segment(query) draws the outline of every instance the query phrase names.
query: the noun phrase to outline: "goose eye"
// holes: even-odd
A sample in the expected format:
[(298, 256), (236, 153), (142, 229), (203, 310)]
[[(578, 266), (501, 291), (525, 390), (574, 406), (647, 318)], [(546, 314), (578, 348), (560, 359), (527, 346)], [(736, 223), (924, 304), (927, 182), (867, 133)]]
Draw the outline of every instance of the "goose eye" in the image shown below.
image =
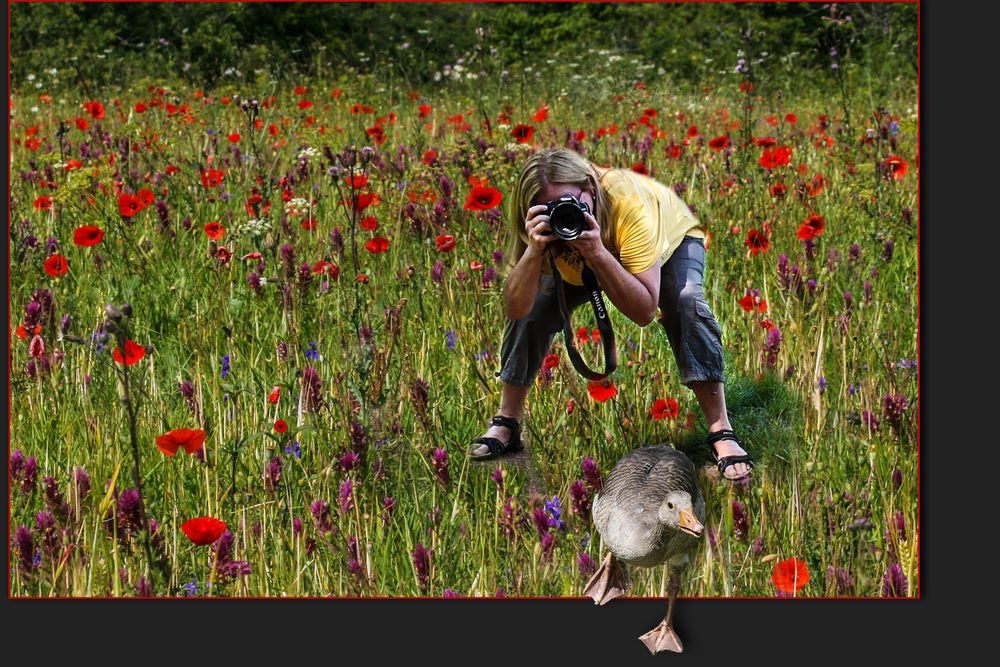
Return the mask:
[(675, 506), (674, 505), (672, 502), (668, 502), (668, 508), (671, 510), (673, 510)]

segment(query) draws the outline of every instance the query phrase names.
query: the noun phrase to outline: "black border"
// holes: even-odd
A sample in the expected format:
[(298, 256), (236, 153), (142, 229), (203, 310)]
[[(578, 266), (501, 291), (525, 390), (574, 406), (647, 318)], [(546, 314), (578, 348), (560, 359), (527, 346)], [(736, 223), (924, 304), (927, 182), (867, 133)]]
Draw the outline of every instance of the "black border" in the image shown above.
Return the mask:
[[(921, 477), (922, 595), (920, 600), (681, 600), (675, 624), (688, 649), (676, 660), (761, 659), (778, 664), (788, 661), (901, 661), (938, 654), (937, 649), (971, 648), (949, 631), (945, 613), (957, 623), (975, 613), (963, 604), (963, 593), (986, 595), (992, 569), (983, 539), (991, 530), (991, 505), (979, 506), (961, 498), (969, 486), (993, 483), (971, 470), (963, 477), (967, 425), (977, 409), (963, 390), (970, 368), (954, 361), (954, 351), (969, 343), (965, 327), (971, 318), (954, 319), (945, 313), (980, 312), (955, 302), (976, 289), (956, 289), (937, 279), (973, 242), (975, 230), (996, 219), (989, 206), (974, 208), (975, 174), (965, 157), (976, 147), (976, 132), (993, 133), (990, 104), (976, 109), (968, 94), (992, 84), (995, 56), (968, 53), (962, 45), (996, 43), (977, 24), (989, 29), (993, 22), (976, 20), (969, 2), (921, 1), (921, 259), (920, 282), (921, 348)], [(159, 655), (168, 660), (215, 656), (292, 659), (302, 656), (335, 663), (352, 658), (452, 663), (523, 656), (533, 662), (652, 659), (636, 637), (661, 619), (666, 604), (657, 600), (621, 600), (599, 609), (587, 600), (324, 600), (164, 601), (13, 601), (3, 598), (3, 634), (12, 657), (15, 645), (50, 662), (62, 657), (134, 660)], [(963, 531), (963, 516), (978, 517), (979, 531)], [(983, 174), (982, 186), (995, 188)], [(976, 391), (989, 391), (986, 380)], [(987, 290), (991, 282), (976, 282)]]

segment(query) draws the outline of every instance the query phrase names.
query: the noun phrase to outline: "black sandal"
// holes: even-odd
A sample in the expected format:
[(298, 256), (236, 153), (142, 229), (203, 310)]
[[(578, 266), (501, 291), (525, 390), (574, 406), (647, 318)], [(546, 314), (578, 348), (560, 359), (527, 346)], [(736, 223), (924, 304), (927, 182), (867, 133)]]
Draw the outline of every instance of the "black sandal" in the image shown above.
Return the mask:
[(754, 463), (752, 458), (749, 454), (729, 456), (719, 458), (715, 449), (714, 444), (721, 440), (733, 440), (742, 448), (742, 442), (738, 439), (733, 431), (728, 429), (718, 431), (710, 433), (705, 441), (709, 447), (717, 467), (722, 478), (734, 483), (743, 481), (749, 478), (751, 473), (749, 469), (745, 475), (735, 478), (729, 478), (725, 476), (725, 470), (730, 466), (741, 463), (745, 463), (752, 470)]
[(512, 430), (511, 438), (506, 442), (502, 442), (496, 438), (490, 437), (479, 437), (474, 440), (474, 444), (483, 444), (487, 446), (489, 451), (483, 454), (474, 454), (476, 447), (471, 448), (468, 453), (470, 458), (474, 460), (485, 460), (499, 457), (505, 454), (519, 452), (524, 449), (520, 436), (521, 428), (520, 423), (513, 418), (497, 415), (492, 418), (491, 425), (505, 427)]

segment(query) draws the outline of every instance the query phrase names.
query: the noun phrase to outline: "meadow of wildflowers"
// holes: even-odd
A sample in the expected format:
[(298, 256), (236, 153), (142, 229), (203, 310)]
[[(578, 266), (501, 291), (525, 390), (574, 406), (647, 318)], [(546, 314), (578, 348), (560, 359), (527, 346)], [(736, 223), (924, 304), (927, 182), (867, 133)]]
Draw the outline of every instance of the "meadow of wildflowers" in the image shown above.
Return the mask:
[[(645, 83), (645, 64), (595, 49), (547, 71), (574, 85), (531, 93), (537, 70), (507, 71), (488, 58), (450, 64), (425, 91), (363, 70), (293, 81), (266, 76), (208, 89), (167, 81), (136, 81), (88, 93), (15, 84), (11, 104), (11, 306), (10, 587), (14, 596), (577, 596), (603, 555), (588, 513), (603, 476), (624, 452), (646, 443), (671, 441), (702, 465), (709, 460), (694, 398), (678, 381), (665, 335), (654, 326), (642, 329), (613, 312), (621, 364), (608, 387), (589, 386), (566, 362), (559, 336), (528, 399), (526, 455), (475, 465), (464, 454), (496, 408), (506, 242), (505, 199), (525, 155), (544, 146), (569, 146), (595, 162), (644, 172), (675, 188), (710, 230), (705, 293), (724, 330), (731, 417), (758, 462), (751, 485), (733, 488), (704, 472), (708, 534), (684, 585), (686, 594), (709, 596), (919, 596), (918, 529), (917, 111), (915, 77), (853, 95), (848, 72), (839, 90), (785, 97), (741, 54), (728, 54), (716, 80), (695, 91)], [(576, 344), (596, 367), (599, 335), (581, 309)], [(663, 595), (666, 578), (658, 570), (635, 572), (633, 595)], [(830, 70), (844, 73), (846, 55), (832, 50)]]

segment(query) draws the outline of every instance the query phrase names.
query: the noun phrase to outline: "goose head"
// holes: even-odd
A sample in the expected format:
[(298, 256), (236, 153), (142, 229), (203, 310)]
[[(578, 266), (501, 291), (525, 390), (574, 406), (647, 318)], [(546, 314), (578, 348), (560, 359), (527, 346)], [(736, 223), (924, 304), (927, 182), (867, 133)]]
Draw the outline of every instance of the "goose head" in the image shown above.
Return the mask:
[(696, 518), (691, 496), (687, 491), (677, 490), (670, 492), (663, 501), (658, 510), (658, 518), (660, 523), (673, 530), (682, 532), (697, 538), (700, 538), (704, 530), (702, 523)]

